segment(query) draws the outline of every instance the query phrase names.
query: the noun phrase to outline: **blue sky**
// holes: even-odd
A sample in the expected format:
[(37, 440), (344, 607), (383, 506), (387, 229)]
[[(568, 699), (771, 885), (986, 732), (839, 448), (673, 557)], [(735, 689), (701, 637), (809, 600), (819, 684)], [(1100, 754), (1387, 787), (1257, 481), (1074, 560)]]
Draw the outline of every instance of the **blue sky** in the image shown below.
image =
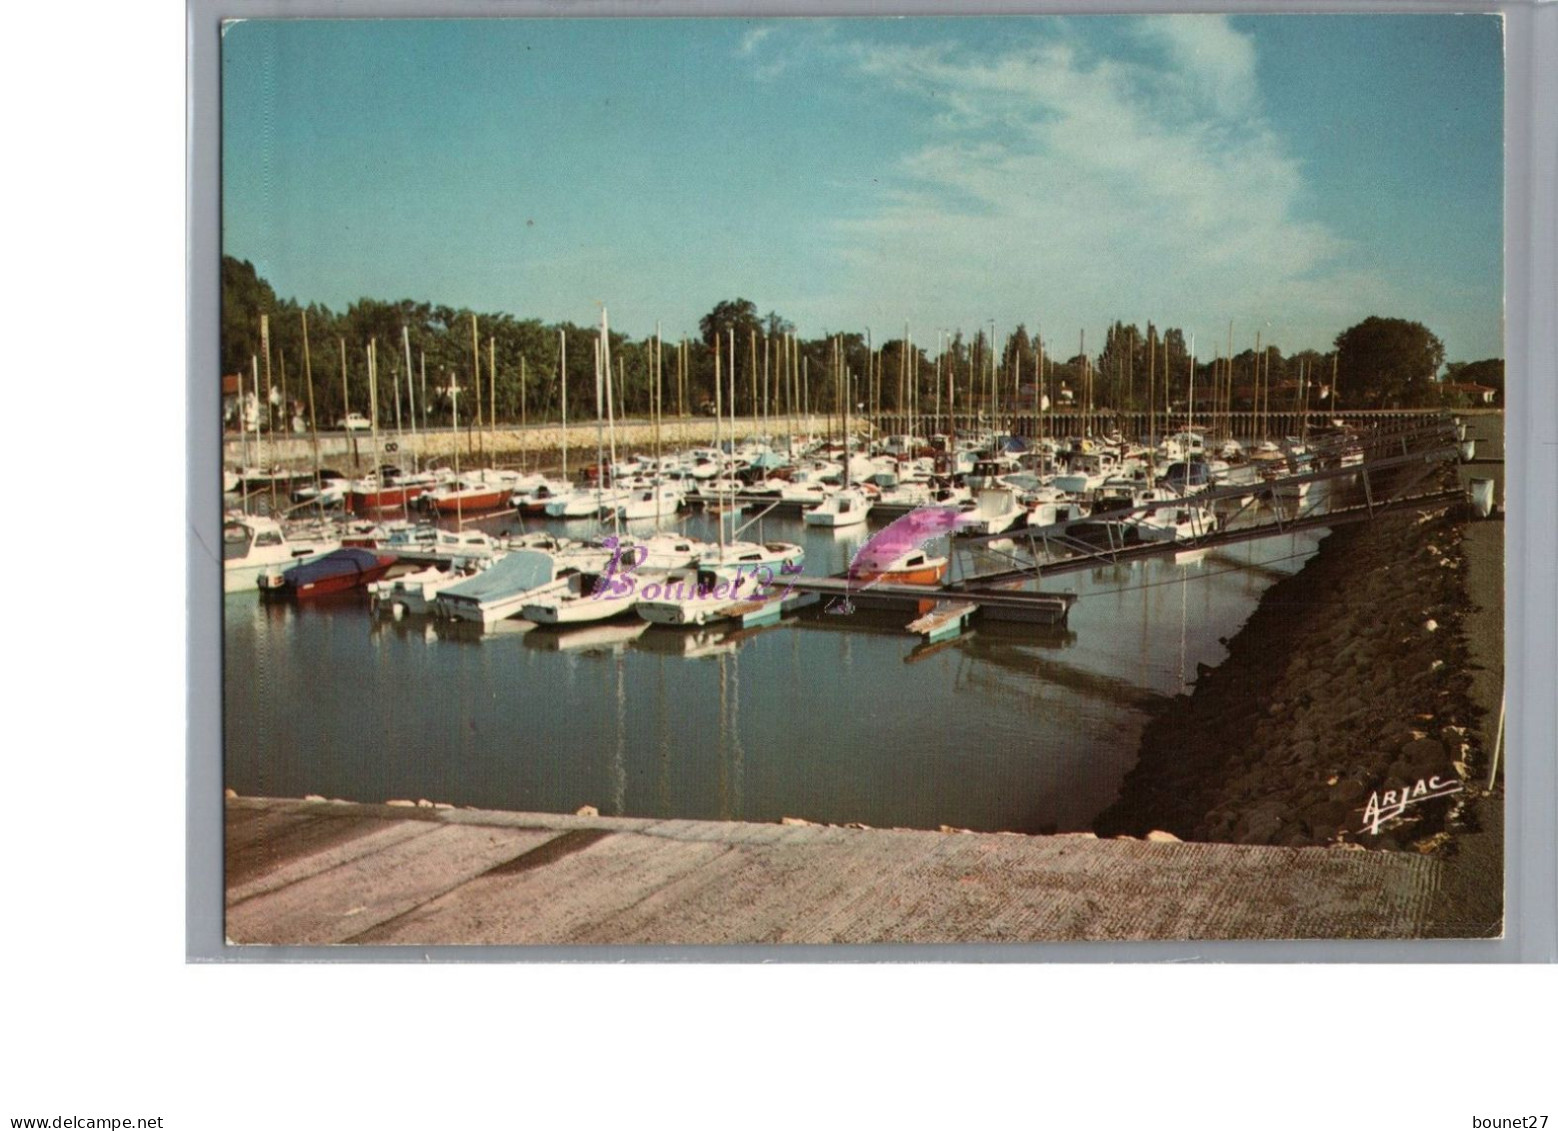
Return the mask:
[(223, 43), (224, 250), (252, 262), (282, 295), (342, 308), (358, 297), (419, 299), (588, 324), (604, 301), (616, 329), (683, 335), (719, 300), (741, 296), (794, 321), (803, 334), (870, 327), (878, 340), (909, 330), (930, 346), (941, 329), (1027, 324), (1069, 356), (1084, 328), (1094, 351), (1109, 321), (1154, 321), (1198, 334), (1197, 353), (1252, 343), (1256, 329), (1288, 350), (1327, 347), (1338, 332), (1369, 314), (1420, 319), (1444, 339), (1450, 360), (1502, 355), (1502, 35), (1498, 19), (1484, 16), (1309, 15), (787, 20), (260, 21), (229, 25)]

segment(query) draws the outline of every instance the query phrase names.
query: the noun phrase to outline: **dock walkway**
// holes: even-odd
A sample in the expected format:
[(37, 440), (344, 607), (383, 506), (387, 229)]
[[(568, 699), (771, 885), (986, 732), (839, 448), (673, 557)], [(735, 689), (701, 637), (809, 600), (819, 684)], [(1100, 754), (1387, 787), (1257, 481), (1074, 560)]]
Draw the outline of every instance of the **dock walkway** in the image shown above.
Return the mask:
[(1444, 866), (1427, 856), (1354, 850), (1281, 848), (1058, 836), (883, 830), (814, 825), (613, 818), (229, 797), (225, 809), (226, 935), (233, 944), (494, 944), (995, 942), (1194, 939), (1405, 938), (1422, 934)]

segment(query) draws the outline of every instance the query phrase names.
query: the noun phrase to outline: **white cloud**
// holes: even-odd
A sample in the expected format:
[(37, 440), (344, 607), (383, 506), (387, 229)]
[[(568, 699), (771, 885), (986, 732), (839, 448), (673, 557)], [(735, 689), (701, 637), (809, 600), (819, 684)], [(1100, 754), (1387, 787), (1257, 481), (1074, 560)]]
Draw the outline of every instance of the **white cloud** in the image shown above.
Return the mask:
[(769, 37), (774, 30), (772, 26), (759, 26), (748, 31), (743, 37), (739, 46), (739, 54), (743, 56), (749, 56), (756, 50), (763, 40)]
[(1342, 265), (1349, 248), (1327, 225), (1306, 217), (1303, 169), (1262, 115), (1254, 44), (1221, 17), (1149, 17), (1131, 25), (1127, 51), (1103, 55), (1076, 29), (977, 56), (955, 46), (914, 47), (856, 43), (850, 50), (860, 76), (926, 102), (932, 138), (902, 157), (868, 214), (834, 222), (832, 232), (843, 268), (831, 289), (855, 308), (864, 294), (877, 295), (873, 318), (960, 317), (948, 301), (975, 303), (979, 318), (994, 314), (1073, 326), (1120, 317), (1226, 329), (1229, 317), (1250, 329), (1301, 311), (1307, 338), (1332, 334), (1361, 310), (1389, 297), (1379, 278)]

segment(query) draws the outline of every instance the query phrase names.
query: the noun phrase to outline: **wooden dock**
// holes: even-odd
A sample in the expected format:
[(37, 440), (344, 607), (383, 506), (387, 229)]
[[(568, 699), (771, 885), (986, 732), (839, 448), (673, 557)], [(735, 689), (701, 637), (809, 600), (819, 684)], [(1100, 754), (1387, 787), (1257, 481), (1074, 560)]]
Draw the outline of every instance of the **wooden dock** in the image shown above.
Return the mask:
[(860, 829), (815, 825), (612, 818), (230, 797), (225, 808), (226, 935), (233, 945), (385, 944), (407, 946), (498, 944), (994, 942), (1128, 940), (1407, 938), (1424, 934), (1444, 865), (1421, 855), (1358, 850), (1278, 848), (1055, 836)]
[(924, 616), (934, 615), (929, 606), (953, 602), (974, 606), (963, 615), (985, 619), (1049, 625), (1063, 624), (1077, 599), (1073, 591), (1039, 592), (1017, 588), (1010, 584), (922, 585), (876, 582), (865, 583), (840, 576), (816, 577), (799, 576), (785, 579), (785, 585), (799, 593), (813, 594), (823, 599), (848, 601), (865, 607), (912, 610)]
[(907, 631), (922, 635), (927, 643), (936, 643), (953, 638), (959, 635), (972, 615), (979, 609), (973, 602), (943, 600), (927, 613), (906, 625)]

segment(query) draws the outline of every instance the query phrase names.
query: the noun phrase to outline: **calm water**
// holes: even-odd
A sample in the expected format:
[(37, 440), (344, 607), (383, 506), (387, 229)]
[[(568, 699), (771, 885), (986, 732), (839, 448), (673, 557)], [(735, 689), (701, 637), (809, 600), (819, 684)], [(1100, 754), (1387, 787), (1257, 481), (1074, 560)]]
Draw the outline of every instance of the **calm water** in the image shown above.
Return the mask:
[[(1080, 594), (1065, 630), (999, 625), (929, 650), (901, 630), (902, 614), (809, 615), (762, 631), (690, 631), (618, 623), (566, 632), (527, 631), (516, 621), (482, 636), (412, 617), (398, 624), (370, 617), (364, 596), (272, 604), (246, 592), (225, 598), (227, 784), (243, 795), (338, 797), (367, 802), (418, 798), (486, 808), (570, 812), (588, 803), (607, 815), (771, 821), (787, 815), (834, 823), (1037, 831), (1082, 829), (1113, 800), (1153, 701), (1188, 688), (1199, 662), (1215, 666), (1268, 585), (1300, 567), (1317, 543), (1314, 534), (1263, 539), (1184, 565), (1166, 559), (1060, 577), (1045, 584)], [(749, 534), (804, 542), (809, 574), (840, 570), (868, 532), (841, 535), (806, 528), (797, 520), (769, 519)], [(700, 515), (683, 524), (688, 533), (713, 538)], [(582, 536), (589, 523), (549, 525)]]

